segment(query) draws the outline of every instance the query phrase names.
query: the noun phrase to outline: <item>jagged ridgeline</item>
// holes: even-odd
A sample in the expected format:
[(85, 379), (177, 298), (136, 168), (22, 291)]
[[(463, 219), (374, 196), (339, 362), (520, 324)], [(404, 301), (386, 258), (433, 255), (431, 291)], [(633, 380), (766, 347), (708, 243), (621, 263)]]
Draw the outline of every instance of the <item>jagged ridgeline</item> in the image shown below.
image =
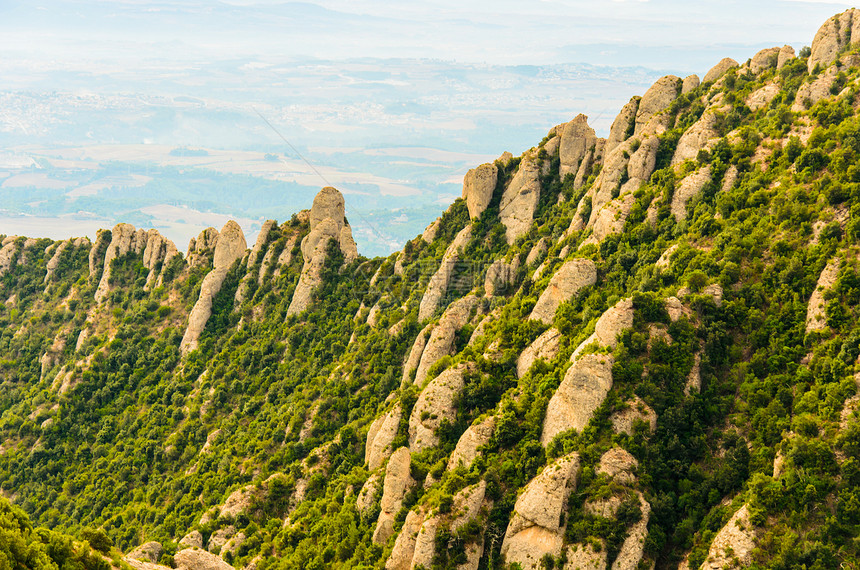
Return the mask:
[[(461, 198), (424, 232), (388, 258), (365, 259), (356, 250), (339, 191), (325, 187), (308, 210), (281, 225), (267, 221), (250, 251), (238, 224), (205, 230), (183, 254), (157, 233), (121, 224), (90, 241), (5, 238), (0, 253), (0, 490), (38, 525), (116, 546), (136, 570), (169, 566), (191, 570), (291, 568), (482, 569), (509, 568), (846, 568), (860, 565), (860, 419), (857, 414), (860, 280), (860, 12), (850, 10), (825, 22), (809, 50), (765, 49), (743, 64), (725, 58), (700, 79), (667, 76), (623, 107), (606, 139), (598, 138), (581, 114), (517, 158), (508, 153), (467, 173)], [(50, 542), (50, 535), (37, 530), (28, 539)], [(0, 503), (0, 554), (5, 519)]]

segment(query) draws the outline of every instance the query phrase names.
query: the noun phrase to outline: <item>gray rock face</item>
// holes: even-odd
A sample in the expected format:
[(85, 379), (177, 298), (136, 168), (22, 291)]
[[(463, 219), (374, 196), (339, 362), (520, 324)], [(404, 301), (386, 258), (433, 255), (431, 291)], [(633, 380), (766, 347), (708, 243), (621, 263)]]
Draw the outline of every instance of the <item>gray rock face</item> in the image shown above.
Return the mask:
[(430, 368), (441, 358), (452, 353), (457, 332), (467, 323), (472, 310), (477, 303), (477, 298), (473, 295), (469, 295), (450, 305), (436, 326), (432, 328), (429, 339), (422, 353), (416, 371), (415, 384), (422, 385)]
[(409, 421), (409, 448), (413, 453), (417, 453), (425, 449), (436, 446), (439, 442), (439, 438), (436, 432), (444, 419), (454, 422), (456, 415), (456, 409), (454, 405), (454, 400), (464, 386), (464, 367), (459, 367), (446, 370), (428, 384), (419, 396), (417, 401), (412, 410)]
[(321, 283), (321, 274), (326, 258), (326, 251), (329, 241), (334, 240), (344, 255), (346, 264), (352, 261), (359, 255), (350, 228), (345, 219), (345, 204), (342, 194), (333, 187), (325, 187), (316, 196), (309, 214), (310, 231), (301, 242), (301, 249), (304, 260), (304, 266), (287, 312), (288, 316), (304, 312), (310, 305), (314, 291)]
[(190, 238), (188, 249), (188, 263), (190, 267), (195, 267), (207, 265), (210, 261), (210, 256), (214, 255), (214, 250), (217, 244), (219, 233), (215, 228), (209, 227), (200, 232), (197, 238)]
[(569, 173), (576, 174), (582, 164), (583, 160), (589, 160), (592, 150), (596, 143), (597, 139), (595, 132), (587, 123), (587, 116), (580, 114), (571, 121), (561, 126), (560, 133), (559, 155), (560, 161), (560, 175), (562, 179)]
[(155, 541), (151, 541), (141, 545), (129, 552), (127, 557), (143, 561), (147, 561), (153, 563), (157, 563), (161, 556), (163, 549), (161, 544)]
[(575, 489), (579, 471), (579, 455), (574, 453), (558, 459), (546, 468), (528, 484), (518, 499), (503, 541), (501, 552), (505, 558), (506, 564), (519, 563), (524, 570), (533, 570), (539, 568), (541, 559), (547, 554), (558, 556), (561, 552), (565, 528), (560, 526), (561, 515), (567, 511), (567, 501), (571, 492)]
[(233, 567), (217, 556), (208, 552), (194, 548), (189, 548), (177, 552), (174, 558), (177, 570), (233, 570)]
[(446, 250), (439, 267), (430, 280), (420, 303), (418, 319), (420, 323), (430, 318), (438, 308), (448, 291), (453, 273), (459, 258), (460, 250), (471, 240), (471, 225), (468, 225), (456, 235)]
[(511, 292), (512, 287), (515, 281), (518, 268), (518, 257), (513, 263), (507, 263), (500, 259), (493, 262), (487, 270), (484, 285), (485, 292), (487, 296), (503, 296)]
[(524, 350), (517, 359), (516, 369), (518, 378), (522, 378), (527, 373), (538, 359), (549, 361), (553, 359), (558, 353), (562, 336), (560, 332), (555, 328), (551, 328), (543, 333)]
[(636, 115), (635, 124), (634, 135), (640, 134), (643, 130), (644, 126), (658, 113), (662, 111), (671, 104), (678, 95), (681, 88), (682, 81), (678, 77), (671, 75), (667, 75), (657, 80), (646, 92), (639, 103)]
[(721, 77), (728, 70), (738, 66), (738, 62), (731, 58), (724, 58), (710, 69), (703, 78), (703, 83), (707, 83), (715, 81)]
[(416, 371), (427, 343), (427, 340), (434, 325), (430, 324), (425, 327), (417, 336), (413, 344), (409, 354), (404, 364), (401, 386), (405, 386), (412, 381), (411, 376), (412, 372)]
[(185, 354), (196, 349), (198, 340), (211, 314), (212, 302), (215, 296), (220, 290), (231, 266), (244, 255), (247, 246), (241, 229), (235, 221), (229, 220), (217, 237), (213, 261), (214, 265), (213, 270), (208, 273), (201, 284), (200, 294), (189, 316), (189, 320), (179, 349)]
[(741, 568), (750, 565), (752, 551), (755, 547), (755, 531), (750, 519), (748, 507), (746, 503), (737, 511), (715, 537), (710, 547), (706, 561), (700, 566), (701, 570), (714, 570), (739, 567), (733, 560), (737, 559)]
[(365, 461), (368, 465), (369, 471), (374, 471), (379, 468), (382, 464), (392, 453), (392, 444), (396, 436), (397, 430), (402, 414), (399, 404), (372, 423), (367, 435), (365, 454)]
[(764, 71), (770, 69), (777, 67), (780, 50), (780, 47), (774, 47), (761, 50), (752, 57), (750, 63), (750, 71), (754, 74), (758, 75)]
[(551, 323), (559, 306), (569, 300), (583, 288), (595, 284), (597, 275), (594, 263), (587, 259), (574, 259), (567, 262), (554, 274), (546, 288), (535, 305), (529, 318), (542, 321), (547, 324)]
[(827, 20), (818, 30), (811, 45), (811, 54), (808, 60), (808, 71), (811, 73), (819, 63), (823, 67), (830, 65), (837, 57), (840, 52), (849, 45), (860, 40), (860, 14), (856, 9), (852, 8)]
[(687, 204), (691, 199), (700, 194), (702, 190), (711, 180), (710, 166), (708, 165), (689, 175), (682, 180), (676, 189), (673, 195), (670, 209), (676, 220), (681, 221), (685, 219), (687, 214), (686, 208)]
[(393, 534), (394, 517), (400, 509), (406, 493), (415, 483), (410, 474), (411, 456), (407, 447), (401, 447), (392, 455), (386, 468), (382, 498), (380, 504), (381, 510), (372, 539), (375, 544), (385, 544)]
[(506, 239), (508, 244), (512, 244), (519, 237), (527, 232), (531, 226), (541, 191), (539, 179), (540, 171), (540, 163), (531, 156), (526, 155), (522, 160), (516, 173), (503, 194), (500, 206), (499, 220), (506, 226)]
[(464, 178), (462, 195), (466, 201), (470, 219), (474, 219), (481, 215), (491, 201), (496, 186), (498, 174), (498, 168), (495, 164), (486, 163), (468, 171)]
[(681, 94), (686, 94), (696, 89), (700, 84), (700, 80), (698, 76), (693, 74), (684, 78), (682, 83)]
[(632, 135), (634, 131), (637, 113), (641, 98), (635, 95), (621, 110), (613, 122), (610, 129), (610, 134), (605, 143), (604, 148), (604, 156), (608, 156), (619, 144), (626, 140)]
[(589, 354), (577, 359), (568, 370), (562, 382), (550, 401), (544, 422), (540, 443), (547, 446), (558, 434), (571, 429), (575, 429), (581, 432), (591, 418), (595, 410), (601, 405), (612, 386), (612, 367), (614, 360), (611, 355), (601, 354)]
[(448, 462), (447, 469), (451, 470), (461, 465), (468, 468), (478, 456), (478, 449), (489, 442), (495, 427), (495, 418), (491, 416), (482, 421), (473, 425), (466, 429), (460, 438)]
[(784, 45), (780, 50), (778, 55), (777, 64), (777, 69), (782, 69), (786, 63), (790, 61), (795, 58), (795, 51), (793, 47), (788, 45)]

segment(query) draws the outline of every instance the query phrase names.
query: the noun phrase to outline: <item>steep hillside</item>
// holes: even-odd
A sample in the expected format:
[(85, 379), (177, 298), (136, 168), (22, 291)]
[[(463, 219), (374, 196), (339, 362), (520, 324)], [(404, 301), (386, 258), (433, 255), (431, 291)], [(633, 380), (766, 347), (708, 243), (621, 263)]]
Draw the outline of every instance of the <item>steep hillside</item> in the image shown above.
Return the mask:
[(190, 243), (186, 257), (157, 233), (122, 224), (95, 237), (62, 241), (6, 236), (0, 250), (0, 491), (39, 524), (77, 534), (103, 531), (123, 552), (133, 569), (156, 570), (162, 565), (191, 570), (293, 568), (479, 569), (502, 568), (848, 568), (860, 565), (860, 420), (857, 413), (860, 345), (860, 11), (850, 10), (829, 20), (798, 56), (790, 46), (763, 50), (742, 64), (725, 58), (702, 78), (665, 76), (622, 108), (606, 140), (598, 137), (582, 115), (551, 129), (545, 139), (518, 158), (507, 154), (467, 172), (461, 198), (424, 232), (388, 258), (366, 259), (357, 253), (339, 191), (324, 187), (309, 210), (284, 223), (267, 222), (250, 250), (237, 223), (206, 230)]

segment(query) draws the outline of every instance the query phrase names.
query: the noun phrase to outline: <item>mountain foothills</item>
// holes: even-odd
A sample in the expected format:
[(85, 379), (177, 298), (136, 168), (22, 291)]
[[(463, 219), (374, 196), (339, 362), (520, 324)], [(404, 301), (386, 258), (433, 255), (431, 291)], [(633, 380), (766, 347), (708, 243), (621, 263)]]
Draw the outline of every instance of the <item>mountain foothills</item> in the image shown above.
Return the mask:
[(469, 569), (856, 568), (860, 563), (860, 313), (860, 11), (850, 10), (829, 19), (799, 55), (788, 46), (763, 50), (743, 64), (725, 58), (702, 78), (665, 76), (622, 108), (606, 139), (598, 138), (584, 115), (551, 129), (544, 140), (517, 158), (508, 153), (467, 173), (460, 198), (422, 234), (385, 259), (358, 255), (339, 191), (324, 187), (309, 210), (282, 224), (268, 221), (250, 249), (236, 223), (202, 232), (184, 255), (158, 233), (121, 224), (94, 237), (58, 241), (8, 236), (0, 249), (0, 567), (258, 570), (285, 568)]

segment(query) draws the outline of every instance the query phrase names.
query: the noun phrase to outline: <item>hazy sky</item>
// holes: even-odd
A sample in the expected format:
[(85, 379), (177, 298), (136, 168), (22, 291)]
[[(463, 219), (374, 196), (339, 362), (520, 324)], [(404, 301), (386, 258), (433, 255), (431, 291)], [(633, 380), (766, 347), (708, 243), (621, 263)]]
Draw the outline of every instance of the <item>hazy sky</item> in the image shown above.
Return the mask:
[(428, 58), (472, 62), (534, 64), (581, 62), (615, 65), (643, 65), (658, 69), (698, 71), (725, 56), (746, 59), (758, 48), (787, 43), (799, 48), (810, 43), (818, 26), (828, 17), (849, 7), (851, 3), (789, 0), (736, 1), (691, 0), (432, 0), (420, 2), (393, 2), (389, 0), (318, 0), (303, 2), (228, 0), (217, 2), (198, 0), (0, 0), (0, 55), (58, 63), (86, 63), (94, 60), (137, 61), (164, 59), (188, 60), (256, 56), (263, 58), (314, 57), (329, 59), (360, 57)]

